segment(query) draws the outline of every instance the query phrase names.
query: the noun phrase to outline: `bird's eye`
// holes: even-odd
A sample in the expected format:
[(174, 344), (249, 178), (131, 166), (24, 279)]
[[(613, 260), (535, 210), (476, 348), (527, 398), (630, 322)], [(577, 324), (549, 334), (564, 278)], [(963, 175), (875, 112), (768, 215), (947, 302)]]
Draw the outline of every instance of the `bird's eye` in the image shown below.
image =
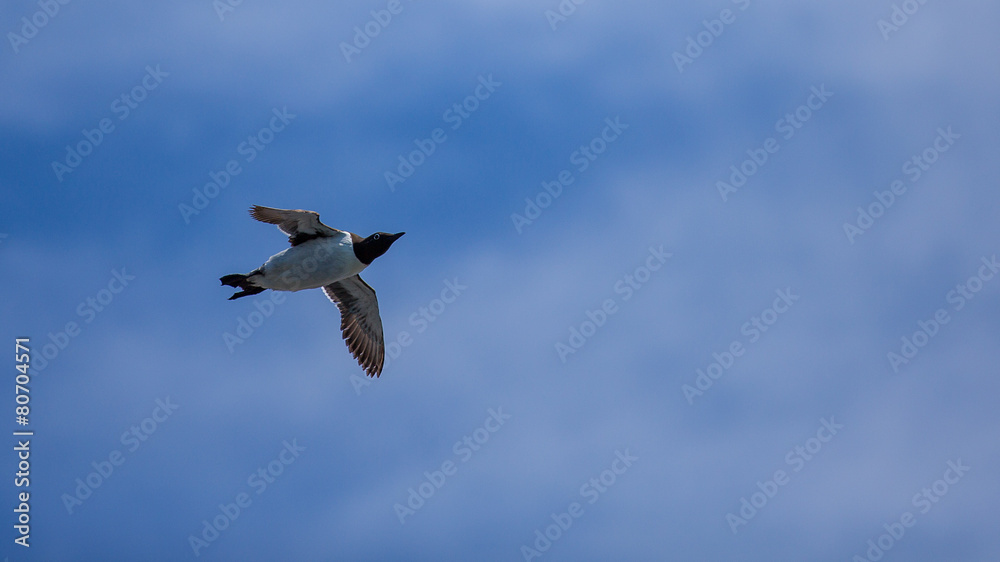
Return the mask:
[(373, 236), (373, 240), (379, 240), (380, 236), (379, 234), (374, 234)]

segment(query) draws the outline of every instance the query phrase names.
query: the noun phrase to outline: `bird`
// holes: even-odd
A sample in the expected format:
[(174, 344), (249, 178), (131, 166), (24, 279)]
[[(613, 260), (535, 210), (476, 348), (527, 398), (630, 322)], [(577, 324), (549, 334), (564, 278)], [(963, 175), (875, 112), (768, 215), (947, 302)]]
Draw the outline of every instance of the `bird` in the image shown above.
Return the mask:
[(288, 237), (291, 247), (271, 256), (263, 265), (247, 274), (229, 274), (220, 278), (222, 285), (241, 289), (228, 300), (259, 294), (267, 289), (292, 292), (321, 287), (328, 299), (337, 306), (341, 314), (341, 333), (349, 350), (369, 377), (380, 377), (385, 357), (383, 331), (375, 291), (358, 275), (377, 258), (383, 255), (405, 232), (394, 233), (378, 232), (364, 238), (352, 232), (332, 228), (322, 223), (315, 211), (282, 209), (253, 205), (249, 211), (251, 218), (274, 225)]

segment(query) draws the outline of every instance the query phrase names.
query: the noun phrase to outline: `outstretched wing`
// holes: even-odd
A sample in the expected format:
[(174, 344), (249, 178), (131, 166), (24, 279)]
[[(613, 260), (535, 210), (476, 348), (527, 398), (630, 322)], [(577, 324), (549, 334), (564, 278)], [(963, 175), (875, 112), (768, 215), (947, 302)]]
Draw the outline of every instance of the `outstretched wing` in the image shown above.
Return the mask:
[(320, 222), (318, 213), (312, 211), (279, 209), (254, 205), (250, 210), (250, 216), (259, 221), (277, 225), (282, 232), (289, 236), (289, 241), (293, 247), (318, 237), (331, 237), (344, 232), (330, 227)]
[(339, 307), (342, 317), (342, 333), (349, 350), (369, 376), (379, 377), (384, 363), (384, 349), (383, 330), (375, 291), (357, 275), (350, 277), (323, 287), (324, 292), (330, 300)]

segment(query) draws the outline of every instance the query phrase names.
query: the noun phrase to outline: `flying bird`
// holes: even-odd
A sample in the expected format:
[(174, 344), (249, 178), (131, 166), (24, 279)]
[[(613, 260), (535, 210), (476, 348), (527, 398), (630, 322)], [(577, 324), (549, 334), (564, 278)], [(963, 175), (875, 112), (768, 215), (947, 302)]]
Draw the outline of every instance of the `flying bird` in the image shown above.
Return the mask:
[(272, 256), (260, 267), (247, 274), (230, 274), (220, 278), (222, 285), (241, 289), (228, 300), (257, 294), (269, 289), (279, 291), (297, 291), (307, 289), (322, 288), (329, 300), (338, 306), (342, 317), (341, 328), (343, 337), (350, 352), (369, 377), (379, 377), (384, 363), (384, 339), (375, 291), (358, 275), (406, 232), (393, 233), (378, 232), (364, 238), (354, 233), (332, 228), (320, 222), (318, 212), (303, 210), (291, 210), (254, 206), (250, 210), (250, 215), (256, 220), (276, 225), (288, 238), (292, 246)]

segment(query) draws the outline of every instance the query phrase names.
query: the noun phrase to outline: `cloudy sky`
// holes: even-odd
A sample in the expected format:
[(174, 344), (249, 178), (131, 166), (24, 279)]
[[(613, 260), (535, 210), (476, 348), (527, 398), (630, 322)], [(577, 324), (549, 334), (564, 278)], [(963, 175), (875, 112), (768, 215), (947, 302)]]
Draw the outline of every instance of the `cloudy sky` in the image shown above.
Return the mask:
[[(4, 554), (11, 560), (996, 560), (1000, 554), (997, 346), (1000, 312), (999, 76), (996, 71), (998, 6), (974, 2), (648, 2), (400, 1), (265, 3), (203, 0), (160, 5), (15, 0), (0, 7), (0, 167), (3, 342), (31, 339), (28, 425), (17, 425), (14, 383), (2, 393), (10, 431), (30, 431), (27, 482), (17, 483), (19, 435), (3, 455)], [(362, 275), (377, 290), (390, 358), (380, 379), (368, 381), (340, 339), (338, 310), (317, 290), (231, 300), (219, 276), (251, 270), (288, 245), (282, 234), (246, 215), (252, 204), (316, 210), (330, 226), (359, 233), (408, 232)], [(4, 367), (16, 382), (16, 355)]]

